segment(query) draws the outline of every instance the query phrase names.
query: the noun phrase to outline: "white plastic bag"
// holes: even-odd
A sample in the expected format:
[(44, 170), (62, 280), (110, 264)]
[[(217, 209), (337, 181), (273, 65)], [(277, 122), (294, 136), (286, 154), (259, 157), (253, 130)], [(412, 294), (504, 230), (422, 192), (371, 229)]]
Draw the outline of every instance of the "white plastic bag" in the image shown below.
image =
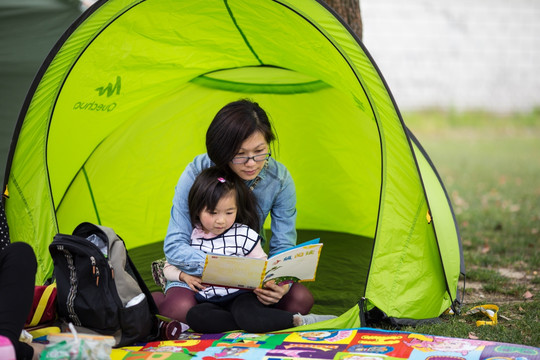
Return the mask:
[(49, 343), (42, 352), (40, 359), (43, 360), (106, 360), (110, 359), (112, 348), (115, 343), (114, 337), (110, 336), (93, 335), (85, 334), (78, 334), (73, 326), (70, 322), (69, 327), (71, 333), (62, 333), (49, 335), (47, 339)]

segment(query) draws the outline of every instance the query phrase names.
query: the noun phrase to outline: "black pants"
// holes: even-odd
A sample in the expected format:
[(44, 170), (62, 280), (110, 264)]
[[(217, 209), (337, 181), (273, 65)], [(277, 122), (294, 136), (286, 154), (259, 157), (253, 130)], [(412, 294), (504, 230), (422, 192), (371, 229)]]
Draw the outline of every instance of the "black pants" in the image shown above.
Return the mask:
[(17, 359), (31, 359), (34, 351), (32, 347), (25, 343), (19, 342), (20, 335), (31, 309), (34, 294), (35, 276), (37, 267), (36, 258), (33, 250), (28, 244), (21, 242), (17, 242), (9, 245), (0, 251), (0, 334), (10, 339), (15, 349)]
[(201, 333), (217, 333), (235, 330), (242, 330), (253, 333), (261, 333), (275, 331), (293, 327), (293, 313), (270, 306), (263, 305), (259, 301), (254, 293), (249, 292), (236, 296), (229, 301), (218, 303), (204, 302), (196, 305), (189, 310), (186, 316), (186, 320), (189, 326), (195, 331)]

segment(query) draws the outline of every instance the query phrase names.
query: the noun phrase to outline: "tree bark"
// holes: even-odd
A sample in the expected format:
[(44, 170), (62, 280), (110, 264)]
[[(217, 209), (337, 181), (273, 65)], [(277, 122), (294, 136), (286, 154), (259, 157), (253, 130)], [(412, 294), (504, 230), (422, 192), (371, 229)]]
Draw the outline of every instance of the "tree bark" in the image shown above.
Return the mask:
[(360, 5), (360, 0), (324, 0), (329, 6), (337, 12), (340, 16), (351, 28), (361, 41), (362, 37), (363, 28), (361, 16)]

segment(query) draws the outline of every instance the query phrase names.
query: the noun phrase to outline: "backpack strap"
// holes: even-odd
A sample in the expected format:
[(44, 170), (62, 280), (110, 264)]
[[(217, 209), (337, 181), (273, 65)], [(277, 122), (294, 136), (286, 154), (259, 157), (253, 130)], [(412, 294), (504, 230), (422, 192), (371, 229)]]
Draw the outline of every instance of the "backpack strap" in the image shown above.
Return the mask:
[(46, 287), (41, 296), (33, 316), (31, 321), (29, 325), (27, 326), (32, 327), (38, 325), (44, 313), (50, 298), (53, 292), (53, 291), (56, 287), (56, 283), (52, 283)]
[[(130, 265), (132, 269), (134, 275), (141, 289), (146, 296), (149, 305), (150, 311), (153, 315), (159, 314), (159, 311), (157, 305), (154, 300), (152, 295), (144, 280), (140, 274), (128, 254), (127, 257), (127, 261)], [(126, 252), (127, 254), (127, 249)]]

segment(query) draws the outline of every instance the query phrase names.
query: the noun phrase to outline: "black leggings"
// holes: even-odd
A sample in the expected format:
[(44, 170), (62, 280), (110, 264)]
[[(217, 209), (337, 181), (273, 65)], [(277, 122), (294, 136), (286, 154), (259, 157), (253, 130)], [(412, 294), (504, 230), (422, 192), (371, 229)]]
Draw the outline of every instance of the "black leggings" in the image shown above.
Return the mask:
[(237, 296), (229, 301), (217, 304), (209, 302), (204, 302), (196, 305), (189, 310), (186, 316), (186, 320), (188, 324), (195, 332), (204, 333), (217, 333), (235, 330), (242, 330), (253, 333), (261, 333), (275, 331), (293, 327), (293, 313), (262, 304), (253, 292), (249, 292)]
[(32, 347), (25, 343), (19, 342), (20, 335), (31, 309), (34, 293), (35, 276), (37, 267), (36, 258), (33, 250), (28, 244), (21, 242), (17, 242), (9, 245), (0, 251), (0, 334), (10, 339), (15, 349), (17, 359), (31, 359), (34, 351)]

